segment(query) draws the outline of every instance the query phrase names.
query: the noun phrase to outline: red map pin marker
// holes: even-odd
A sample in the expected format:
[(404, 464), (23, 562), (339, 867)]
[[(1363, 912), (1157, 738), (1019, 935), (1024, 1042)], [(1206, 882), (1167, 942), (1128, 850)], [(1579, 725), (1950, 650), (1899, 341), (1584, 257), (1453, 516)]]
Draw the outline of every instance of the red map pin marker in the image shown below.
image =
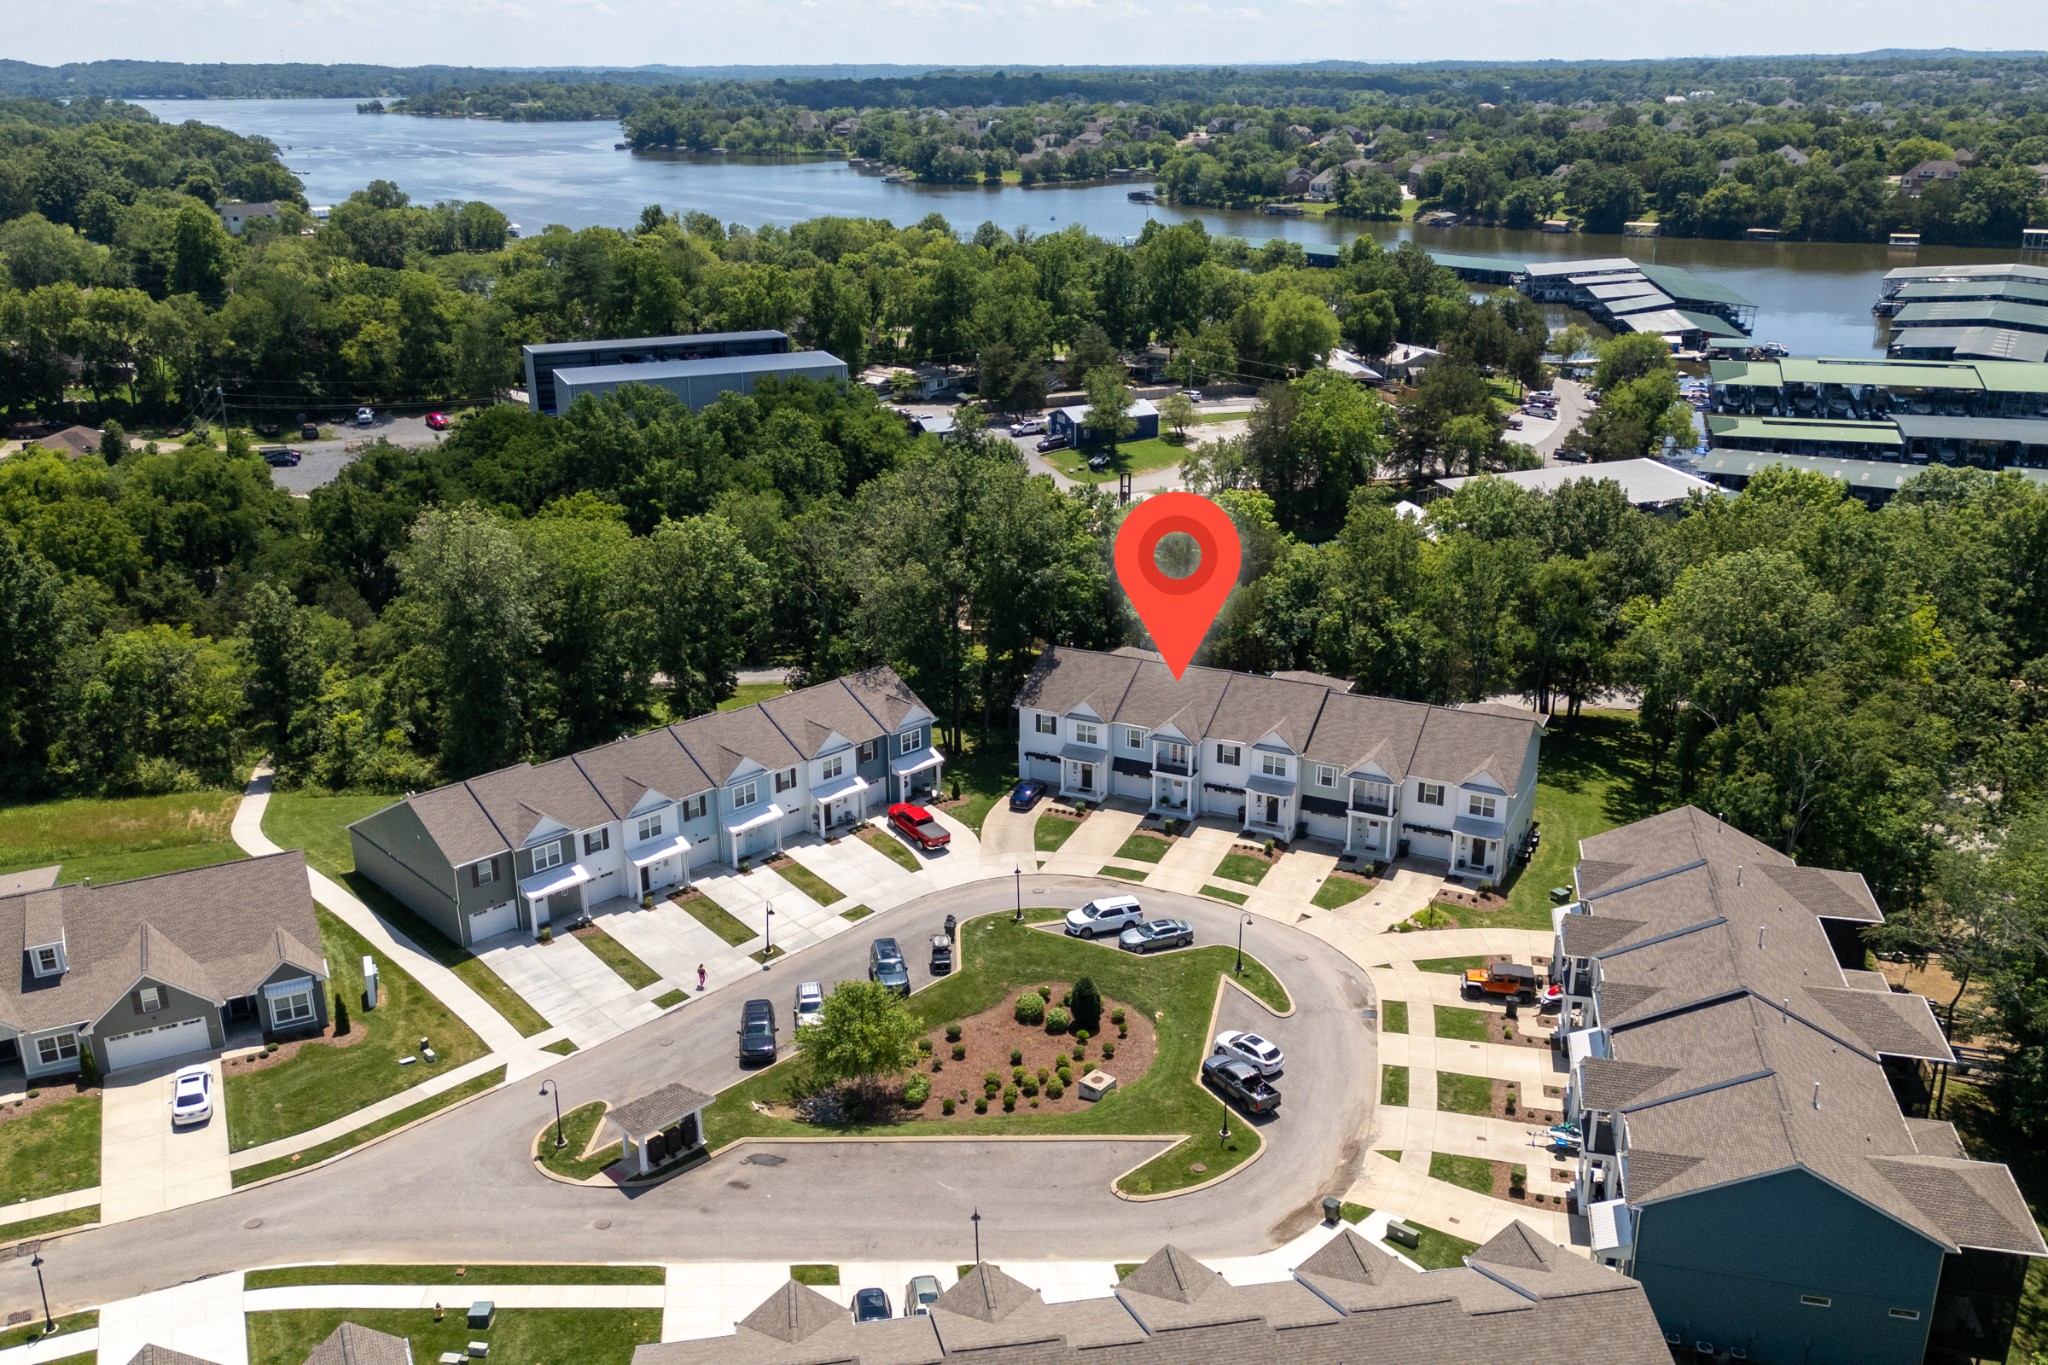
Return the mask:
[[(1243, 555), (1238, 534), (1230, 515), (1211, 501), (1189, 492), (1167, 492), (1140, 501), (1121, 524), (1113, 552), (1118, 578), (1177, 681), (1181, 677), (1236, 582)], [(1200, 550), (1197, 568), (1185, 578), (1171, 578), (1158, 565), (1155, 554), (1162, 539), (1178, 531), (1192, 537)]]

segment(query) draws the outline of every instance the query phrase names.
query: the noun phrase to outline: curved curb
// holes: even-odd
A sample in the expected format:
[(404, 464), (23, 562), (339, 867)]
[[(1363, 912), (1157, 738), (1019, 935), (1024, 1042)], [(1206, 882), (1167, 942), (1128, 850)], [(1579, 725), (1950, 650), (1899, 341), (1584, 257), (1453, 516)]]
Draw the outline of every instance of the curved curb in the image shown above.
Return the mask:
[(232, 1186), (229, 1194), (215, 1198), (226, 1198), (250, 1190), (262, 1188), (315, 1171), (405, 1133), (421, 1125), (499, 1092), (509, 1084), (509, 1077), (496, 1084), (425, 1114), (400, 1126), (343, 1149), (319, 1161), (241, 1185)]
[[(1129, 1194), (1112, 1186), (1112, 1193), (1125, 1202), (1146, 1203), (1175, 1198), (1200, 1192), (1227, 1181), (1252, 1166), (1266, 1154), (1268, 1145), (1261, 1133), (1259, 1147), (1249, 1156), (1228, 1170), (1196, 1184), (1173, 1190), (1146, 1194)], [(1173, 1149), (1169, 1148), (1153, 1160), (1169, 1155)], [(1119, 1181), (1133, 1172), (1128, 1171), (1118, 1177)], [(1190, 1139), (1184, 1135), (1179, 1139), (1184, 1142)], [(1147, 1162), (1131, 1169), (1137, 1171)]]
[[(530, 1159), (536, 1171), (554, 1182), (577, 1188), (620, 1188), (619, 1182), (604, 1181), (601, 1173), (586, 1180), (573, 1180), (549, 1170), (541, 1161), (540, 1147), (552, 1124), (545, 1122), (537, 1132), (531, 1145)], [(598, 1120), (601, 1125), (613, 1106), (609, 1100), (596, 1101), (604, 1106), (604, 1112)]]

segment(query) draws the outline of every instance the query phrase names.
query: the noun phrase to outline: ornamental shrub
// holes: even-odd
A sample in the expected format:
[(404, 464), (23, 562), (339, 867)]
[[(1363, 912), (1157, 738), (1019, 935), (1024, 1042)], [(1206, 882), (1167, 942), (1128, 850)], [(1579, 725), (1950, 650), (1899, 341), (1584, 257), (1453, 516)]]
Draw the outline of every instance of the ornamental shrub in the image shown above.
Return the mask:
[(1037, 992), (1043, 1001), (1049, 1002), (1052, 994), (1052, 988), (1048, 985), (1041, 985)]
[(956, 1110), (956, 1102), (953, 1098), (949, 1097), (942, 1100), (942, 1114), (946, 1116), (951, 1116), (955, 1114)]
[(920, 1054), (930, 1055), (934, 1050), (934, 1043), (928, 1038), (922, 1038), (918, 1040), (917, 1047)]
[(1005, 1111), (1014, 1111), (1019, 1098), (1019, 1093), (1016, 1088), (1010, 1087), (1003, 1090), (1002, 1101)]
[(1057, 1100), (1061, 1098), (1065, 1088), (1062, 1082), (1056, 1078), (1046, 1083), (1045, 1092), (1048, 1099)]
[(1059, 1052), (1055, 1057), (1053, 1064), (1055, 1068), (1065, 1068), (1070, 1060), (1069, 1055), (1065, 1052)]
[(1126, 1024), (1126, 1011), (1121, 1007), (1117, 1007), (1111, 1013), (1111, 1019), (1112, 1023), (1121, 1028)]
[(912, 1073), (904, 1083), (903, 1092), (903, 1102), (910, 1107), (919, 1107), (926, 1103), (930, 1096), (931, 1088), (929, 1078), (921, 1073)]
[(1063, 1007), (1055, 1006), (1046, 1012), (1044, 1021), (1047, 1032), (1056, 1035), (1066, 1033), (1072, 1025), (1072, 1017), (1070, 1011)]
[(1072, 1013), (1078, 1029), (1087, 1031), (1085, 1036), (1091, 1036), (1100, 1031), (1103, 1006), (1098, 988), (1090, 977), (1082, 977), (1076, 982), (1072, 994)]
[(951, 1049), (953, 1061), (964, 1061), (966, 1057), (966, 1050), (963, 1043), (955, 1043)]
[(1063, 1085), (1072, 1085), (1072, 1073), (1069, 1067), (1063, 1066), (1058, 1069), (1056, 1074), (1059, 1082)]
[(1102, 1056), (1105, 1061), (1113, 1059), (1115, 1054), (1115, 1043), (1106, 1041), (1102, 1045), (1101, 1050)]
[(1092, 1031), (1084, 1027), (1075, 1029), (1075, 1036), (1077, 1044), (1085, 1046), (1093, 1035)]
[(989, 1101), (986, 1097), (977, 1097), (974, 1102), (974, 1107), (976, 1114), (981, 1115), (988, 1113)]
[(1022, 1094), (1026, 1097), (1035, 1097), (1039, 1092), (1039, 1086), (1035, 1080), (1027, 1078), (1020, 1087)]
[(1023, 1060), (1022, 1050), (1013, 1048), (1010, 1053), (1010, 1062), (1012, 1066), (1021, 1064)]
[(1000, 1073), (992, 1069), (985, 1072), (983, 1080), (985, 1085), (995, 1085), (999, 1086), (1001, 1082)]
[(1012, 1067), (1011, 1084), (1022, 1084), (1026, 1076), (1026, 1071), (1022, 1066)]
[(1036, 1069), (1036, 1077), (1041, 1085), (1047, 1082), (1051, 1074), (1051, 1068), (1042, 1066)]
[(1015, 1007), (1015, 1020), (1020, 1024), (1028, 1026), (1037, 1026), (1044, 1021), (1046, 1008), (1044, 998), (1034, 992), (1027, 992), (1018, 998)]
[(957, 1043), (962, 1039), (962, 1026), (957, 1023), (946, 1026), (945, 1036), (948, 1042)]

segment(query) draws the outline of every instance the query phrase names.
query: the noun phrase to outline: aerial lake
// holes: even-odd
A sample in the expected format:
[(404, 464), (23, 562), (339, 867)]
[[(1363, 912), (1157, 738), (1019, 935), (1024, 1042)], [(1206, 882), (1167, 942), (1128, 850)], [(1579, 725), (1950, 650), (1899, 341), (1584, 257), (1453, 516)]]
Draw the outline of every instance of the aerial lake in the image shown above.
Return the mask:
[(394, 181), (416, 201), (486, 199), (531, 234), (548, 225), (631, 227), (647, 204), (705, 212), (729, 224), (787, 224), (823, 215), (881, 218), (908, 225), (936, 211), (965, 234), (987, 221), (1040, 233), (1078, 224), (1107, 238), (1133, 237), (1149, 218), (1171, 223), (1199, 218), (1214, 233), (1321, 243), (1346, 242), (1363, 232), (1387, 245), (1411, 238), (1438, 250), (1532, 259), (1578, 259), (1619, 256), (1691, 268), (1757, 301), (1756, 338), (1784, 343), (1796, 354), (1852, 356), (1882, 352), (1884, 334), (1870, 313), (1883, 272), (1895, 266), (2000, 261), (2018, 254), (1934, 248), (1906, 254), (1882, 246), (1627, 238), (1478, 228), (1432, 229), (1130, 203), (1127, 184), (990, 188), (890, 184), (835, 160), (753, 161), (635, 154), (613, 149), (621, 134), (611, 122), (524, 123), (356, 114), (354, 100), (140, 100), (162, 120), (193, 120), (273, 140), (315, 204), (337, 203), (375, 178)]

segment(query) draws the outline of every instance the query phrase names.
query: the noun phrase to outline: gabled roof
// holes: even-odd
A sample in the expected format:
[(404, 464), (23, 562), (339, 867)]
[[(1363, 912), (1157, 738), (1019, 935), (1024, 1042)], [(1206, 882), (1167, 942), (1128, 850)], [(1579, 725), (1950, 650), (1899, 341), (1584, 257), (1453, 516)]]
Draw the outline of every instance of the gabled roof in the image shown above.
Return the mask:
[(893, 726), (884, 726), (841, 680), (832, 681), (760, 702), (760, 709), (804, 759), (815, 758), (825, 751), (833, 734), (854, 745), (893, 733)]
[(579, 752), (571, 758), (611, 811), (621, 818), (632, 812), (650, 790), (677, 802), (711, 789), (714, 785), (672, 732), (665, 728), (618, 740), (612, 744)]
[(523, 847), (543, 822), (555, 822), (571, 830), (593, 828), (615, 818), (610, 808), (572, 757), (537, 765), (519, 765), (469, 780), (467, 787), (508, 847)]
[(413, 1365), (413, 1357), (407, 1339), (344, 1321), (307, 1358), (306, 1365)]
[(1179, 679), (1150, 651), (1127, 649), (1104, 653), (1055, 646), (1046, 650), (1014, 700), (1017, 707), (1066, 714), (1086, 708), (1107, 721), (1153, 729), (1171, 725), (1194, 741), (1220, 740), (1251, 744), (1273, 735), (1295, 752), (1347, 772), (1374, 763), (1397, 782), (1416, 775), (1454, 785), (1481, 777), (1512, 796), (1531, 737), (1540, 731), (1541, 718), (1529, 712), (1430, 705), (1351, 693), (1347, 681), (1299, 671), (1269, 676), (1190, 666)]
[(710, 712), (670, 728), (715, 785), (723, 786), (750, 760), (772, 771), (800, 763), (805, 757), (757, 705), (724, 712)]
[(217, 1365), (217, 1363), (151, 1343), (143, 1346), (128, 1360), (127, 1365)]
[(740, 1328), (789, 1343), (799, 1342), (845, 1319), (848, 1311), (814, 1290), (791, 1279), (737, 1324)]
[(57, 979), (37, 979), (25, 969), (0, 974), (0, 1021), (26, 1032), (97, 1020), (146, 977), (217, 1003), (253, 992), (281, 966), (290, 965), (317, 978), (326, 975), (321, 955), (307, 945), (321, 942), (303, 852), (293, 851), (100, 886), (79, 883), (0, 898), (0, 942), (26, 948), (31, 907), (46, 933), (51, 916), (61, 916), (67, 971)]

